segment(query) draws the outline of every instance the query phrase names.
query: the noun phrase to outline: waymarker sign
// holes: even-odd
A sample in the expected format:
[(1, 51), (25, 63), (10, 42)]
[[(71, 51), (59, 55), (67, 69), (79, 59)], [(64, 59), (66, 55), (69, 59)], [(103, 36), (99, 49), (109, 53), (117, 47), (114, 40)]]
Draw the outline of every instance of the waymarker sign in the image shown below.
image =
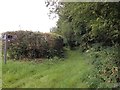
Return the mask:
[(15, 34), (14, 36), (8, 34), (4, 34), (2, 40), (3, 38), (4, 44), (4, 62), (6, 65), (7, 57), (7, 43), (10, 41), (15, 39), (16, 38)]

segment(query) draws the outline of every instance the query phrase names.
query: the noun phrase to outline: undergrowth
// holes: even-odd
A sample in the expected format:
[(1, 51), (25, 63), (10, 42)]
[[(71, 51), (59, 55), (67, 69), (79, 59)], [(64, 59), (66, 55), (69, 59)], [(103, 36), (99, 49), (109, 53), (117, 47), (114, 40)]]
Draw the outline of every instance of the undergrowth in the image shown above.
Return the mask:
[[(90, 82), (90, 87), (96, 87), (97, 84), (97, 87), (101, 88), (103, 87), (108, 88), (119, 87), (119, 83), (120, 81), (118, 80), (119, 78), (119, 72), (118, 68), (119, 70), (119, 65), (120, 59), (118, 55), (119, 54), (118, 51), (118, 47), (112, 46), (114, 47), (102, 47), (98, 45), (96, 45), (94, 46), (88, 50), (83, 54), (86, 54), (87, 58), (85, 59), (89, 60), (90, 64), (94, 65), (94, 70), (96, 73), (95, 75), (94, 73), (94, 78), (91, 78), (91, 81), (89, 78)], [(95, 81), (94, 79), (95, 77)], [(88, 58), (90, 59), (87, 59)]]

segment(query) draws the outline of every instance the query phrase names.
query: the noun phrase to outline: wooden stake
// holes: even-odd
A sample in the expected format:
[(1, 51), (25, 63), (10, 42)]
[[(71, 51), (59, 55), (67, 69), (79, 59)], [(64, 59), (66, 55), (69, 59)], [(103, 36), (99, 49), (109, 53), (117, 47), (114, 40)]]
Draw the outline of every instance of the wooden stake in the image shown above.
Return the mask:
[(5, 40), (4, 53), (4, 62), (6, 65), (7, 55), (7, 35), (5, 33)]

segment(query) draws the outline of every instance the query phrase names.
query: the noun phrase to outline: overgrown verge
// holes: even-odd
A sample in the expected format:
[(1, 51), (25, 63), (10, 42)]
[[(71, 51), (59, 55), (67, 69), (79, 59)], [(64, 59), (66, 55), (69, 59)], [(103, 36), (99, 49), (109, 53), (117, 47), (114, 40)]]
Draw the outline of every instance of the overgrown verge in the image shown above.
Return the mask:
[[(8, 32), (2, 34), (4, 35), (5, 34), (12, 36), (11, 38), (10, 36), (10, 41), (8, 41), (8, 57), (11, 59), (17, 59), (30, 58), (28, 59), (33, 58), (31, 59), (36, 58), (48, 58), (56, 56), (61, 57), (63, 56), (63, 40), (62, 36), (61, 36), (57, 34), (35, 32), (27, 31), (16, 31), (12, 32)], [(4, 42), (3, 45), (4, 47)]]
[(93, 74), (90, 74), (93, 76), (89, 76), (88, 79), (89, 79), (88, 82), (90, 86), (90, 87), (107, 88), (113, 88), (120, 87), (120, 62), (119, 49), (120, 47), (116, 46), (118, 47), (114, 46), (110, 47), (106, 46), (108, 47), (102, 46), (102, 48), (99, 44), (95, 44), (95, 45), (84, 53), (89, 59), (88, 59), (91, 65), (92, 63), (94, 67), (94, 70), (93, 71), (97, 73)]

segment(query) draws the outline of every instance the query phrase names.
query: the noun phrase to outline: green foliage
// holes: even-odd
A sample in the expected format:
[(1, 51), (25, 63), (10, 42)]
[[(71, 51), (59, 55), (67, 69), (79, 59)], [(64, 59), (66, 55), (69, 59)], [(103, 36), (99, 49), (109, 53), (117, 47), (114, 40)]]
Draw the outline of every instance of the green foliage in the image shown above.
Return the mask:
[(88, 3), (84, 3), (82, 2), (78, 3), (73, 2), (75, 3), (65, 2), (67, 3), (62, 3), (62, 5), (59, 9), (58, 16), (59, 14), (59, 19), (57, 23), (57, 27), (56, 31), (54, 30), (53, 32), (63, 35), (67, 40), (70, 47), (74, 47), (80, 45), (87, 48), (85, 45), (89, 45), (93, 43), (102, 43), (102, 45), (110, 46), (114, 45), (119, 42), (120, 36), (120, 28), (119, 30), (120, 24), (120, 3), (118, 2), (108, 3), (110, 2), (104, 2), (98, 3), (100, 2)]
[(9, 34), (13, 36), (13, 37), (16, 36), (16, 38), (15, 39), (10, 41), (9, 43), (8, 41), (8, 54), (9, 58), (16, 59), (31, 58), (49, 58), (55, 56), (63, 57), (60, 55), (63, 55), (63, 39), (60, 35), (48, 33), (33, 32), (29, 31), (16, 31), (14, 32), (6, 32), (6, 34)]
[(98, 87), (104, 87), (108, 88), (106, 87), (112, 87), (110, 86), (116, 87), (119, 82), (118, 83), (119, 75), (119, 70), (120, 66), (117, 64), (120, 63), (120, 58), (118, 56), (118, 47), (103, 47), (99, 46), (99, 43), (98, 45), (94, 45), (93, 48), (90, 49), (85, 53), (89, 59), (89, 63), (90, 61), (92, 65), (93, 64), (95, 69), (93, 70), (97, 72), (95, 76), (95, 77), (99, 79), (100, 82)]

